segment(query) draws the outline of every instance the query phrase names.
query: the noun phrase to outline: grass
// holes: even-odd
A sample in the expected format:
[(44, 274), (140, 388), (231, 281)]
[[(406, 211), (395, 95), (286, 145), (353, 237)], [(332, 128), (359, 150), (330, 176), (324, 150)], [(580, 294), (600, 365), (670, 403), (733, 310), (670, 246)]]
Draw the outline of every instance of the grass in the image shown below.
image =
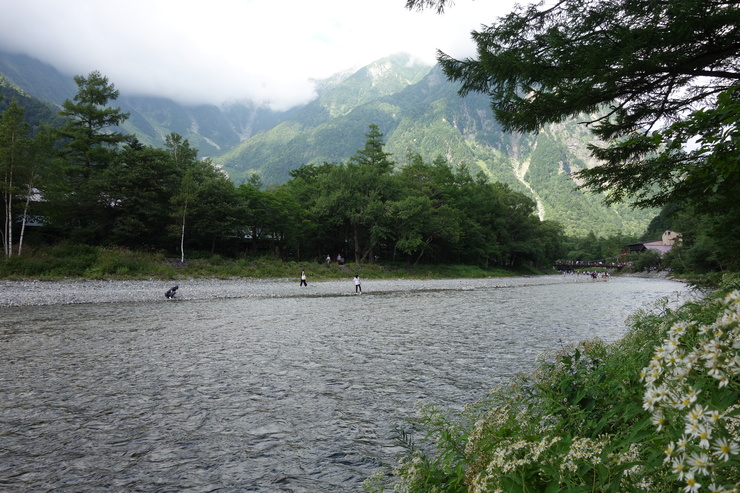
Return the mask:
[(462, 265), (413, 265), (398, 263), (384, 264), (360, 264), (348, 263), (344, 265), (314, 261), (283, 261), (269, 257), (231, 259), (210, 253), (196, 252), (182, 264), (179, 259), (168, 258), (162, 253), (143, 252), (114, 247), (100, 247), (64, 243), (57, 246), (27, 250), (23, 255), (0, 260), (0, 278), (11, 280), (35, 279), (52, 280), (75, 278), (92, 279), (156, 279), (209, 278), (222, 279), (243, 277), (250, 278), (298, 278), (304, 268), (310, 281), (348, 279), (356, 274), (369, 279), (412, 279), (477, 278), (543, 274), (542, 271), (528, 268), (512, 269), (490, 268)]

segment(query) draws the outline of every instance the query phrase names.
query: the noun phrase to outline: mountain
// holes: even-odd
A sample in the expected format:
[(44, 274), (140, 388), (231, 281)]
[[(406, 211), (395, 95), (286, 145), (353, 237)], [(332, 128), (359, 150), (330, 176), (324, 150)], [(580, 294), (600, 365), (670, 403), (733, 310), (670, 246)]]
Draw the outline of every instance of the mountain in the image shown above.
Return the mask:
[[(318, 97), (308, 104), (283, 112), (276, 112), (247, 101), (236, 101), (215, 105), (186, 106), (165, 98), (126, 94), (125, 87), (115, 104), (131, 115), (122, 128), (145, 144), (160, 147), (169, 133), (176, 132), (190, 141), (202, 157), (210, 157), (227, 172), (235, 183), (242, 183), (253, 173), (258, 174), (266, 186), (288, 181), (290, 171), (304, 164), (345, 161), (363, 147), (369, 124), (376, 124), (384, 135), (387, 150), (401, 167), (409, 153), (420, 154), (427, 162), (441, 156), (454, 165), (467, 165), (474, 173), (481, 172), (493, 180), (502, 182), (536, 199), (541, 218), (560, 221), (568, 234), (583, 236), (592, 231), (598, 235), (641, 234), (658, 211), (634, 210), (624, 205), (605, 207), (601, 197), (577, 191), (572, 172), (595, 165), (585, 147), (593, 136), (574, 120), (547, 126), (537, 134), (505, 133), (493, 118), (486, 95), (473, 94), (461, 99), (457, 92), (458, 86), (447, 79), (439, 67), (421, 64), (404, 54), (397, 54), (377, 61), (354, 72), (345, 72), (316, 83)], [(48, 102), (47, 106), (59, 105), (76, 94), (76, 83), (48, 65), (24, 56), (0, 53), (0, 73), (6, 86)]]
[(288, 180), (290, 171), (302, 165), (345, 161), (362, 148), (369, 123), (377, 124), (384, 136), (386, 150), (395, 156), (397, 163), (402, 166), (408, 153), (420, 154), (427, 162), (441, 156), (454, 165), (468, 165), (474, 173), (481, 171), (491, 179), (502, 182), (536, 199), (540, 217), (561, 222), (568, 234), (583, 236), (592, 231), (598, 235), (625, 234), (641, 234), (658, 211), (634, 210), (623, 204), (607, 208), (602, 202), (603, 197), (577, 191), (572, 172), (596, 165), (585, 148), (593, 136), (575, 120), (545, 127), (538, 135), (506, 133), (492, 116), (487, 96), (473, 93), (462, 99), (458, 94), (458, 85), (449, 82), (439, 67), (414, 66), (407, 57), (395, 56), (378, 61), (324, 90), (316, 100), (301, 108), (274, 127), (256, 134), (214, 159), (238, 183), (245, 181), (251, 173), (257, 173), (265, 184), (279, 184)]
[[(266, 108), (258, 107), (250, 102), (237, 101), (225, 103), (221, 106), (209, 105), (186, 106), (166, 98), (126, 94), (125, 88), (116, 87), (121, 94), (114, 104), (131, 115), (120, 129), (129, 134), (135, 134), (142, 143), (157, 147), (164, 147), (165, 137), (172, 132), (180, 134), (199, 150), (199, 156), (210, 157), (223, 153), (254, 133), (273, 127), (291, 112), (274, 112)], [(77, 92), (77, 86), (72, 77), (64, 75), (50, 65), (24, 55), (0, 52), (0, 72), (7, 83), (26, 93), (59, 106), (67, 99), (72, 99)]]

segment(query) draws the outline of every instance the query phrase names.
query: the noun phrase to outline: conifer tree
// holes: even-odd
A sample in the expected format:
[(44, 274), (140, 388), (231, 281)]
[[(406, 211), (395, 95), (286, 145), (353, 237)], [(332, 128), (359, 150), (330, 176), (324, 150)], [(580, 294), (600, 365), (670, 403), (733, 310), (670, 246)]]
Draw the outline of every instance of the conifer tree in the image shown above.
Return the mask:
[(119, 93), (114, 85), (98, 72), (93, 70), (87, 77), (78, 76), (74, 78), (79, 90), (72, 100), (66, 100), (60, 113), (67, 121), (58, 131), (58, 136), (61, 140), (61, 154), (66, 170), (66, 183), (56, 189), (55, 200), (59, 206), (56, 211), (56, 223), (74, 235), (74, 240), (92, 243), (103, 241), (105, 233), (105, 213), (110, 201), (101, 193), (100, 172), (113, 162), (119, 146), (128, 139), (125, 135), (113, 129), (128, 119), (128, 114), (121, 112), (120, 108), (111, 108), (108, 103), (118, 98)]

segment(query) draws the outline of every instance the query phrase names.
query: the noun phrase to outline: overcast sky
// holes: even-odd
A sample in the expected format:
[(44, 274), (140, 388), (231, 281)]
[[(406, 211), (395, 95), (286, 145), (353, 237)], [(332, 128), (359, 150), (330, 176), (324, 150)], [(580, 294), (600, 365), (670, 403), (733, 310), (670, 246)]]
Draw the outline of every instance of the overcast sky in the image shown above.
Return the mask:
[(123, 93), (157, 95), (171, 98), (183, 103), (222, 103), (229, 100), (244, 99), (268, 103), (278, 110), (309, 101), (314, 95), (312, 80), (321, 79), (350, 68), (358, 68), (392, 53), (407, 52), (430, 64), (434, 63), (437, 48), (457, 58), (475, 54), (469, 31), (491, 23), (511, 10), (515, 0), (458, 0), (441, 16), (431, 10), (423, 12), (405, 10), (405, 0), (163, 0), (27, 0), (0, 0), (0, 49), (33, 56), (69, 75), (85, 75), (97, 69)]

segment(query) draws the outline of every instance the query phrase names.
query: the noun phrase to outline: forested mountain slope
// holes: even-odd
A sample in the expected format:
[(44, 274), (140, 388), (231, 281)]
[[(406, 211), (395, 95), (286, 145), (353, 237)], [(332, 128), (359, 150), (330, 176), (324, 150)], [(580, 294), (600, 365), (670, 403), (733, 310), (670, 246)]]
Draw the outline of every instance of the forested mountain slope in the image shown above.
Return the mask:
[[(288, 182), (290, 171), (308, 163), (345, 162), (362, 147), (369, 124), (376, 124), (384, 135), (386, 151), (392, 154), (398, 166), (406, 164), (408, 154), (420, 154), (426, 162), (441, 156), (452, 164), (469, 166), (473, 172), (481, 171), (492, 180), (502, 182), (537, 199), (541, 217), (561, 222), (569, 234), (584, 235), (591, 231), (599, 235), (618, 233), (643, 233), (656, 211), (633, 211), (627, 206), (605, 207), (599, 197), (578, 192), (570, 172), (597, 163), (590, 162), (585, 147), (591, 136), (582, 126), (573, 121), (545, 128), (538, 135), (506, 134), (493, 118), (487, 98), (478, 94), (460, 98), (455, 84), (449, 82), (439, 68), (416, 63), (407, 55), (400, 54), (382, 59), (355, 72), (342, 73), (316, 84), (318, 97), (307, 105), (284, 112), (277, 112), (246, 102), (230, 102), (219, 105), (186, 106), (164, 98), (127, 94), (125, 87), (116, 86), (122, 94), (114, 104), (131, 115), (123, 125), (123, 131), (135, 135), (142, 143), (158, 147), (163, 146), (165, 136), (173, 132), (180, 134), (198, 149), (200, 157), (210, 157), (225, 170), (236, 183), (244, 182), (255, 172), (266, 186)], [(75, 95), (76, 85), (49, 65), (24, 56), (0, 53), (0, 70), (5, 86), (53, 104), (40, 103), (50, 109)]]
[[(600, 235), (622, 233), (641, 234), (657, 212), (631, 209), (628, 205), (605, 207), (599, 196), (585, 194), (577, 190), (570, 172), (583, 167), (597, 165), (588, 156), (586, 145), (591, 137), (583, 126), (574, 121), (546, 128), (538, 135), (509, 134), (493, 119), (486, 97), (474, 93), (461, 99), (455, 85), (449, 82), (438, 67), (433, 67), (422, 79), (395, 92), (349, 106), (347, 95), (361, 93), (364, 88), (382, 85), (384, 80), (373, 80), (373, 71), (365, 69), (325, 92), (317, 99), (271, 129), (258, 133), (215, 159), (238, 182), (247, 180), (250, 174), (257, 173), (265, 184), (279, 184), (288, 180), (290, 171), (304, 164), (345, 161), (361, 147), (369, 123), (376, 124), (384, 135), (386, 151), (392, 153), (399, 167), (405, 164), (409, 153), (421, 155), (428, 162), (439, 156), (456, 165), (468, 165), (475, 173), (478, 169), (492, 180), (504, 182), (538, 200), (541, 217), (562, 222), (568, 234), (585, 235), (592, 231)], [(386, 78), (394, 61), (387, 58), (376, 63), (386, 64)], [(343, 102), (344, 111), (333, 113), (338, 101)], [(395, 65), (400, 71), (406, 65)]]

